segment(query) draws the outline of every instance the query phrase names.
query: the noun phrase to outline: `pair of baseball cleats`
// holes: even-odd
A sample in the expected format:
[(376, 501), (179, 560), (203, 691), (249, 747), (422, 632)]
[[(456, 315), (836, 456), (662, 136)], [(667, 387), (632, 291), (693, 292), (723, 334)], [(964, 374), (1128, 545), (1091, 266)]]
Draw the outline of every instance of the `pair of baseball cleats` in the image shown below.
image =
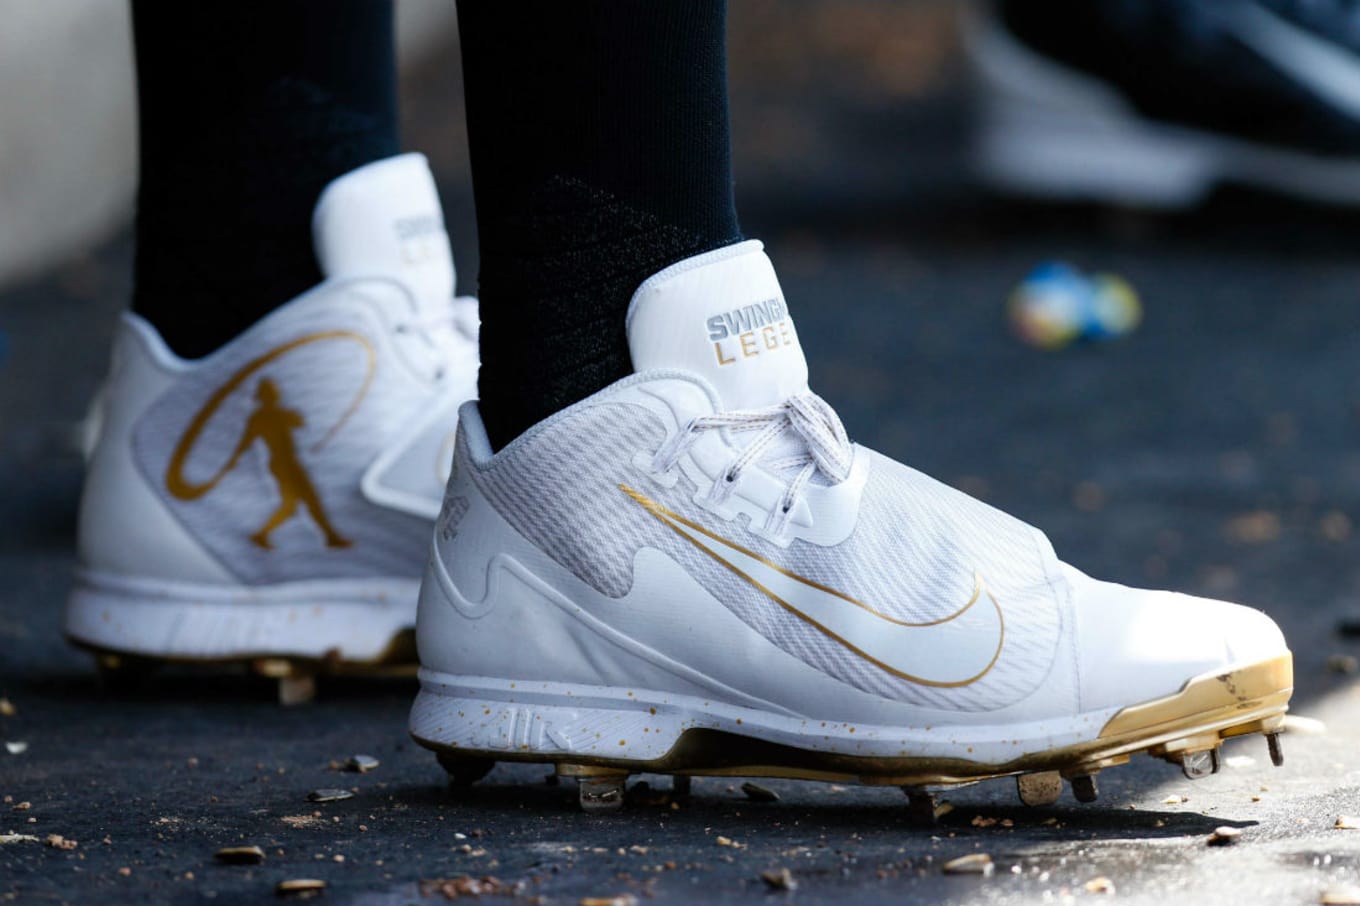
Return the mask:
[(787, 777), (901, 786), (927, 814), (933, 786), (1015, 775), (1026, 803), (1054, 802), (1068, 779), (1078, 800), (1096, 797), (1095, 773), (1143, 751), (1178, 763), (1190, 778), (1215, 772), (1223, 739), (1264, 732), (1274, 758), (1292, 684), (1292, 658), (1278, 627), (1261, 613), (1238, 605), (1098, 582), (1059, 560), (1042, 532), (850, 440), (835, 411), (809, 388), (806, 362), (774, 268), (757, 241), (682, 260), (639, 287), (626, 317), (634, 374), (534, 426), (499, 451), (490, 447), (473, 394), (477, 364), (475, 304), (454, 297), (453, 270), (432, 179), (415, 154), (371, 165), (335, 181), (318, 201), (314, 235), (326, 280), (205, 360), (179, 361), (144, 321), (126, 315), (115, 343), (113, 371), (102, 397), (81, 517), (79, 578), (67, 612), (66, 633), (112, 667), (156, 662), (233, 663), (300, 682), (320, 672), (383, 671), (413, 664), (412, 627), (421, 669), (409, 730), (462, 783), (475, 781), (499, 761), (544, 762), (579, 781), (580, 803), (589, 810), (619, 807), (629, 774), (722, 775)]

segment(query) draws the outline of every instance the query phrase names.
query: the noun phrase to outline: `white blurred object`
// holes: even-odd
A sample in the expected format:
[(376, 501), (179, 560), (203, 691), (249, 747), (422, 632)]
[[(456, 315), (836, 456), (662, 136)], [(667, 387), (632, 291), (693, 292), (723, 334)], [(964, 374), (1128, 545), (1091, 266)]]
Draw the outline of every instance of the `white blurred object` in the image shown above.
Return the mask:
[(135, 181), (135, 100), (128, 3), (103, 0), (65, 0), (55, 3), (34, 3), (29, 0), (0, 0), (0, 18), (7, 26), (0, 30), (0, 284), (29, 275), (85, 244), (105, 236), (130, 213)]
[[(31, 0), (0, 0), (0, 123), (0, 286), (33, 274), (109, 234), (130, 218), (136, 183), (136, 107), (129, 4), (126, 0), (64, 0), (42, 3)], [(429, 52), (456, 24), (455, 6), (445, 0), (403, 0), (397, 4), (398, 40), (404, 64)]]

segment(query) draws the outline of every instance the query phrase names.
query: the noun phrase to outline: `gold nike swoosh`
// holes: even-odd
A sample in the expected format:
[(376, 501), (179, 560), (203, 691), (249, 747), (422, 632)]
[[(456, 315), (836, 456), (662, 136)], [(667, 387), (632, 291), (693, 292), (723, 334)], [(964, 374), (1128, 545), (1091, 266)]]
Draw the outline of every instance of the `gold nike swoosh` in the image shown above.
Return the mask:
[[(947, 616), (932, 621), (911, 622), (898, 619), (837, 590), (805, 578), (677, 514), (622, 483), (618, 488), (675, 533), (756, 588), (778, 605), (866, 661), (894, 676), (920, 685), (949, 688), (970, 685), (988, 674), (998, 661), (1005, 641), (1005, 623), (1001, 607), (975, 572), (973, 592), (965, 604)], [(985, 598), (992, 608), (973, 606)]]

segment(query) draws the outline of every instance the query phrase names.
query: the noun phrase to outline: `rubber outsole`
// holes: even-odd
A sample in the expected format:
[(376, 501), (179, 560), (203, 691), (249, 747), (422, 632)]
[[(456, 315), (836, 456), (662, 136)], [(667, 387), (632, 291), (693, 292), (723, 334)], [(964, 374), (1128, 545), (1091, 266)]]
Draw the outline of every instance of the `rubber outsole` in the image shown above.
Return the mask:
[[(435, 752), (455, 779), (474, 767), (483, 774), (488, 763), (502, 761), (553, 764), (561, 774), (617, 784), (636, 773), (665, 773), (693, 776), (747, 776), (895, 786), (918, 790), (1008, 776), (1056, 774), (1073, 782), (1073, 790), (1083, 802), (1095, 798), (1094, 776), (1099, 770), (1127, 762), (1132, 755), (1144, 753), (1180, 764), (1191, 779), (1218, 770), (1218, 748), (1225, 739), (1260, 732), (1270, 737), (1272, 759), (1278, 760), (1278, 738), (1293, 688), (1291, 654), (1190, 679), (1176, 694), (1124, 708), (1109, 718), (1095, 738), (990, 764), (965, 758), (865, 756), (821, 751), (780, 744), (724, 730), (698, 727), (683, 730), (660, 757), (637, 759), (586, 752), (533, 751), (525, 742), (500, 748), (459, 746), (412, 729), (415, 742)], [(493, 715), (491, 706), (465, 719), (474, 722)], [(1026, 799), (1026, 784), (1021, 785), (1022, 800), (1042, 799), (1045, 794), (1034, 793)]]
[(91, 653), (102, 679), (112, 687), (128, 686), (142, 681), (163, 667), (174, 666), (224, 672), (243, 672), (278, 681), (280, 703), (286, 705), (304, 704), (316, 698), (316, 678), (326, 676), (340, 676), (414, 678), (418, 669), (414, 629), (406, 629), (395, 634), (377, 656), (364, 659), (346, 659), (335, 650), (321, 657), (300, 656), (270, 652), (249, 653), (224, 657), (159, 656), (98, 645), (67, 635), (68, 644)]

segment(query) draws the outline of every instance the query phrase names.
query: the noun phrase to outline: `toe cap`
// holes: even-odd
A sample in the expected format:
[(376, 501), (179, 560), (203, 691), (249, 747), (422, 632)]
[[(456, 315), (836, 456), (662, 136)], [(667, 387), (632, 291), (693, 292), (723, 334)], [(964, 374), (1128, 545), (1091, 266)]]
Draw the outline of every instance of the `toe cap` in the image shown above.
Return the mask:
[(1073, 568), (1066, 567), (1073, 594), (1080, 679), (1080, 704), (1083, 711), (1122, 707), (1176, 693), (1190, 678), (1215, 670), (1267, 660), (1289, 652), (1283, 636), (1275, 622), (1259, 611), (1231, 603), (1170, 592), (1141, 590), (1089, 578)]

